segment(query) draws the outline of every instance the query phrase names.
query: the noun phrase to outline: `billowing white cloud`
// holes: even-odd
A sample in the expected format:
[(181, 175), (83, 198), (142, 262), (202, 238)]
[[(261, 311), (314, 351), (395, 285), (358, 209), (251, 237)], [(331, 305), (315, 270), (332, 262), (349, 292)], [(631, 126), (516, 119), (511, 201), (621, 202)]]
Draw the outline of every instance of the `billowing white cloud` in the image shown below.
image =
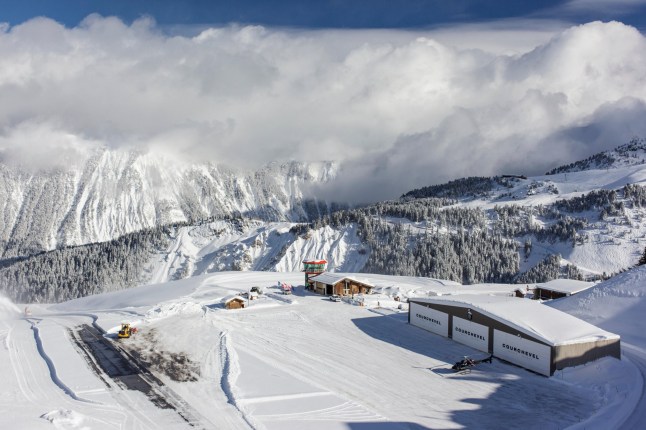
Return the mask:
[(536, 173), (599, 150), (616, 146), (634, 135), (646, 135), (643, 117), (646, 94), (646, 44), (642, 33), (618, 22), (596, 22), (563, 30), (553, 23), (542, 30), (536, 22), (529, 29), (472, 27), (469, 32), (447, 29), (424, 32), (353, 30), (312, 31), (240, 27), (210, 28), (193, 37), (165, 35), (147, 18), (128, 25), (115, 18), (90, 16), (77, 28), (66, 28), (48, 19), (36, 19), (14, 27), (0, 27), (0, 158), (25, 162), (33, 157), (38, 168), (59, 153), (62, 165), (76, 151), (83, 154), (95, 147), (134, 147), (179, 154), (187, 158), (252, 168), (272, 160), (335, 160), (343, 163), (340, 179), (321, 192), (354, 201), (396, 197), (407, 190), (466, 175), (487, 175), (506, 172)]

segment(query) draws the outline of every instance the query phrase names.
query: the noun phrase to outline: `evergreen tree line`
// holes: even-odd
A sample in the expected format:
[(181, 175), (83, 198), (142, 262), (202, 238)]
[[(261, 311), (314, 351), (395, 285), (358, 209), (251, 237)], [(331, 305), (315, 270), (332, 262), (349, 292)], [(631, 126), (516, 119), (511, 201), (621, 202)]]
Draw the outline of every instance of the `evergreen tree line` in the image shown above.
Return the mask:
[[(359, 236), (371, 250), (364, 272), (396, 275), (425, 276), (454, 280), (466, 284), (485, 282), (543, 282), (560, 277), (583, 279), (580, 271), (573, 265), (560, 266), (560, 256), (553, 255), (525, 273), (519, 273), (519, 250), (523, 249), (526, 257), (531, 253), (531, 239), (554, 242), (570, 242), (574, 247), (588, 240), (585, 230), (589, 225), (590, 212), (597, 212), (600, 219), (623, 214), (625, 204), (641, 207), (646, 201), (646, 189), (637, 185), (628, 185), (618, 191), (606, 190), (594, 191), (569, 200), (559, 200), (555, 204), (526, 207), (518, 205), (497, 206), (488, 213), (480, 209), (446, 207), (455, 201), (447, 198), (403, 198), (398, 201), (384, 202), (361, 208), (336, 212), (322, 217), (311, 224), (314, 229), (327, 225), (337, 228), (352, 223), (359, 225)], [(386, 217), (397, 217), (424, 224), (412, 227), (397, 223), (386, 222)], [(544, 222), (534, 222), (539, 216)], [(587, 216), (575, 216), (582, 213)]]
[(606, 168), (614, 165), (617, 161), (617, 157), (625, 159), (631, 158), (636, 159), (638, 152), (646, 152), (646, 139), (634, 137), (627, 144), (621, 145), (612, 151), (605, 151), (594, 155), (585, 159), (566, 165), (558, 167), (546, 173), (546, 175), (553, 175), (563, 173), (567, 173), (587, 170), (595, 168)]
[(426, 221), (427, 225), (435, 225), (439, 227), (454, 228), (485, 228), (487, 224), (487, 216), (483, 210), (457, 207), (445, 207), (456, 202), (446, 199), (425, 198), (421, 199), (380, 202), (366, 207), (337, 211), (319, 218), (312, 223), (315, 229), (325, 225), (336, 227), (342, 226), (352, 222), (359, 223), (367, 217), (387, 218), (385, 217), (402, 218), (415, 222)]
[(562, 268), (560, 265), (561, 255), (557, 254), (553, 254), (548, 256), (536, 265), (527, 271), (519, 275), (516, 280), (517, 283), (540, 283), (547, 282), (554, 279), (562, 278), (579, 280), (583, 280), (583, 276), (576, 266), (568, 264)]
[[(629, 185), (617, 191), (595, 191), (569, 201), (561, 200), (550, 206), (523, 207), (518, 205), (498, 206), (491, 210), (451, 207), (456, 201), (448, 197), (413, 199), (409, 198), (379, 203), (361, 208), (330, 211), (331, 207), (317, 208), (316, 212), (325, 214), (309, 224), (299, 224), (292, 229), (293, 238), (307, 234), (308, 228), (319, 228), (327, 225), (337, 228), (353, 223), (359, 226), (358, 235), (370, 251), (363, 272), (413, 276), (426, 276), (457, 281), (466, 284), (486, 282), (540, 282), (565, 276), (577, 279), (581, 276), (574, 266), (561, 270), (558, 264), (561, 258), (551, 257), (523, 274), (519, 273), (519, 250), (527, 256), (531, 253), (531, 240), (548, 241), (569, 241), (575, 246), (585, 240), (585, 229), (588, 225), (587, 218), (575, 216), (580, 212), (596, 211), (600, 213), (621, 214), (625, 204), (642, 207), (646, 201), (646, 189), (637, 185)], [(155, 251), (167, 247), (176, 224), (130, 234), (109, 242), (56, 250), (28, 258), (0, 261), (0, 289), (16, 302), (55, 302), (134, 286), (140, 282), (146, 265)], [(219, 219), (227, 220), (236, 230), (243, 231), (250, 221), (239, 214), (208, 218), (198, 223), (203, 224)], [(413, 225), (389, 222), (388, 218), (404, 218), (418, 224)], [(534, 222), (535, 217), (541, 217), (543, 222)]]
[(366, 241), (372, 250), (362, 272), (406, 276), (423, 276), (456, 281), (465, 284), (488, 282), (511, 282), (519, 269), (519, 261), (517, 245), (514, 241), (491, 235), (485, 231), (468, 232), (464, 230), (458, 233), (413, 235), (399, 224), (387, 225), (380, 229), (373, 229), (374, 235), (368, 235)]
[(59, 249), (20, 260), (10, 262), (0, 269), (0, 287), (2, 292), (14, 301), (20, 303), (31, 303), (35, 302), (46, 303), (59, 302), (94, 294), (125, 289), (137, 285), (141, 278), (146, 265), (155, 251), (168, 246), (170, 231), (168, 227), (159, 227), (128, 234), (112, 241)]
[(412, 190), (404, 194), (402, 198), (423, 198), (427, 197), (444, 198), (450, 198), (454, 199), (468, 197), (486, 196), (494, 187), (499, 178), (483, 177), (468, 177), (447, 182), (449, 183), (428, 186)]
[[(435, 207), (427, 201), (381, 203), (370, 207), (334, 213), (318, 220), (312, 224), (313, 229), (329, 225), (336, 228), (355, 222), (359, 228), (358, 235), (371, 251), (362, 272), (407, 276), (424, 276), (452, 280), (466, 284), (486, 282), (511, 282), (519, 271), (518, 242), (492, 233), (486, 229), (485, 213), (477, 209), (447, 208), (443, 211), (427, 211), (426, 216), (435, 215), (433, 221), (445, 226), (450, 230), (444, 233), (434, 229), (424, 229), (422, 233), (416, 228), (400, 223), (388, 223), (382, 217), (415, 213), (418, 211)], [(465, 226), (473, 227), (466, 230)]]
[[(515, 238), (523, 236), (532, 236), (540, 241), (559, 242), (571, 241), (575, 244), (585, 240), (588, 236), (581, 232), (589, 225), (587, 218), (579, 217), (574, 217), (564, 214), (553, 208), (540, 207), (525, 207), (514, 205), (497, 207), (493, 209), (495, 216), (491, 228), (495, 233), (505, 237)], [(533, 218), (540, 216), (546, 220), (551, 221), (545, 225), (533, 222)]]

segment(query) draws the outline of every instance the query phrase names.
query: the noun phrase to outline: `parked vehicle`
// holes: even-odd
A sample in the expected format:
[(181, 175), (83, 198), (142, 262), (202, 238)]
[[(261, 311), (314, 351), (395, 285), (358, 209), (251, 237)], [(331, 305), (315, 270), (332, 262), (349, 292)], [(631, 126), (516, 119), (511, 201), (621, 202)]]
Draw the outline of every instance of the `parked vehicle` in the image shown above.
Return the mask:
[(341, 297), (338, 295), (333, 295), (329, 297), (330, 300), (334, 302), (341, 302)]
[(284, 294), (292, 294), (292, 284), (282, 283), (280, 284), (283, 295)]

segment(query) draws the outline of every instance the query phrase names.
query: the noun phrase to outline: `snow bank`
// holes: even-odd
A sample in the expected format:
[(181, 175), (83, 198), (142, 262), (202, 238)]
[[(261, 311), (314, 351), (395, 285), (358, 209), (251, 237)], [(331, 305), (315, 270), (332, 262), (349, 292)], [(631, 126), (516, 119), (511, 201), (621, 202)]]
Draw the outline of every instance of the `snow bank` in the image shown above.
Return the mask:
[[(622, 361), (631, 363), (631, 366), (623, 366), (629, 371), (628, 376), (619, 377), (614, 373), (602, 367), (597, 373), (603, 376), (603, 382), (596, 389), (601, 395), (604, 406), (599, 413), (575, 428), (597, 429), (618, 428), (614, 425), (605, 425), (609, 422), (619, 422), (618, 418), (630, 416), (621, 428), (636, 428), (637, 423), (643, 423), (646, 418), (643, 397), (643, 374), (646, 369), (646, 351), (643, 347), (646, 343), (646, 322), (643, 317), (646, 310), (646, 266), (641, 266), (616, 276), (574, 296), (548, 302), (544, 305), (561, 310), (605, 329), (619, 334), (622, 339)], [(638, 375), (638, 368), (642, 375)]]
[(22, 314), (21, 310), (8, 298), (0, 293), (0, 320), (14, 318)]
[(49, 309), (56, 311), (73, 311), (103, 309), (124, 309), (136, 307), (154, 306), (158, 303), (169, 300), (174, 300), (179, 297), (186, 296), (194, 292), (200, 285), (208, 275), (166, 283), (142, 286), (119, 291), (84, 297), (53, 305)]
[(84, 426), (84, 421), (86, 421), (86, 417), (80, 413), (67, 409), (58, 409), (41, 415), (41, 418), (45, 419), (53, 424), (55, 428), (60, 429), (88, 428)]
[(164, 303), (154, 307), (147, 312), (144, 317), (147, 322), (181, 314), (204, 314), (205, 312), (204, 306), (191, 301), (183, 302)]
[(623, 342), (627, 342), (635, 345), (646, 345), (646, 321), (643, 317), (646, 310), (646, 266), (641, 266), (605, 281), (586, 291), (570, 297), (548, 302), (547, 305), (568, 313), (610, 331), (620, 334)]

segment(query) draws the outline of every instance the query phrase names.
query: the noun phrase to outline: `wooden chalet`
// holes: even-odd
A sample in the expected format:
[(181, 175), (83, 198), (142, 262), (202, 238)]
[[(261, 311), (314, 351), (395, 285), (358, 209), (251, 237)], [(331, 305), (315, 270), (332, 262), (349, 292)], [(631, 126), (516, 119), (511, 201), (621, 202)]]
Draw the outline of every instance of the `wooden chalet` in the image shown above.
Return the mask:
[(234, 296), (232, 297), (228, 297), (223, 300), (224, 306), (227, 309), (238, 309), (245, 308), (247, 303), (247, 302), (243, 297), (239, 296)]
[(370, 294), (375, 286), (366, 280), (360, 280), (354, 277), (338, 273), (333, 273), (325, 272), (310, 278), (312, 285), (313, 291), (319, 294), (330, 296), (330, 295), (349, 296), (356, 294)]

